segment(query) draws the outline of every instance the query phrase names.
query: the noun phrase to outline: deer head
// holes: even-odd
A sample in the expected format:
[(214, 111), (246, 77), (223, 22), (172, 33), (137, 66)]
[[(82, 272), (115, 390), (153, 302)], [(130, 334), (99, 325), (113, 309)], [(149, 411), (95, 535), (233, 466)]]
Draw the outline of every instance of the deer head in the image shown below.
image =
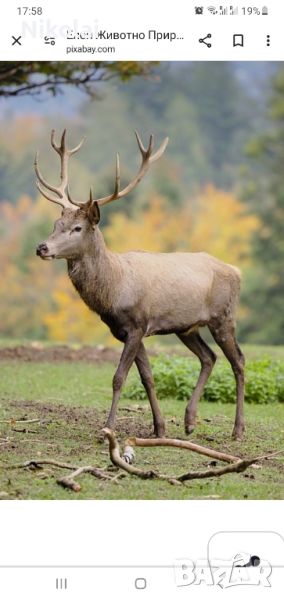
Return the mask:
[(56, 221), (52, 233), (47, 240), (39, 244), (36, 251), (37, 255), (44, 259), (62, 258), (71, 259), (77, 258), (87, 253), (93, 241), (93, 233), (100, 220), (100, 206), (104, 205), (127, 195), (137, 186), (148, 170), (151, 164), (158, 160), (164, 152), (168, 142), (166, 137), (158, 149), (153, 155), (153, 135), (150, 136), (148, 147), (145, 149), (137, 132), (135, 134), (142, 159), (140, 167), (136, 175), (124, 189), (120, 190), (120, 166), (119, 157), (117, 153), (114, 189), (113, 194), (94, 200), (91, 191), (88, 201), (84, 203), (75, 201), (71, 196), (68, 183), (68, 174), (69, 158), (81, 148), (84, 138), (74, 149), (68, 149), (66, 145), (66, 129), (62, 133), (60, 145), (55, 143), (55, 130), (51, 131), (51, 145), (59, 155), (61, 164), (60, 183), (57, 187), (49, 184), (42, 175), (38, 166), (38, 153), (36, 154), (34, 166), (37, 178), (36, 185), (43, 196), (49, 200), (60, 205), (62, 209), (61, 218)]

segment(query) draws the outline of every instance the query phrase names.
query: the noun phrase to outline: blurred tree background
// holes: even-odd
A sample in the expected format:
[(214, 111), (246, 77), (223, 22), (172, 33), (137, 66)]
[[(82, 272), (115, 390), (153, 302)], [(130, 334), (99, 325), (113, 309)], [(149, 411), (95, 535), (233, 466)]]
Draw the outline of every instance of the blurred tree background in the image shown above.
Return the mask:
[(102, 226), (108, 245), (118, 252), (139, 248), (154, 251), (206, 251), (241, 268), (243, 273), (243, 290), (239, 316), (239, 338), (246, 342), (283, 344), (284, 314), (281, 310), (284, 293), (284, 239), (283, 235), (284, 199), (284, 66), (280, 63), (129, 63), (0, 63), (0, 336), (4, 338), (22, 338), (112, 344), (108, 329), (84, 305), (73, 289), (67, 275), (64, 261), (42, 263), (35, 255), (35, 246), (48, 235), (60, 209), (37, 195), (33, 167), (35, 150), (39, 148), (42, 171), (48, 180), (56, 182), (59, 176), (58, 158), (50, 147), (50, 131), (53, 127), (60, 133), (65, 126), (68, 130), (71, 145), (84, 135), (88, 137), (81, 151), (73, 159), (70, 178), (72, 192), (77, 199), (86, 200), (91, 185), (97, 195), (106, 195), (113, 186), (115, 152), (119, 150), (121, 158), (122, 184), (128, 181), (137, 167), (139, 156), (133, 131), (137, 128), (144, 140), (153, 132), (158, 142), (167, 134), (171, 141), (163, 158), (129, 197), (103, 209)]

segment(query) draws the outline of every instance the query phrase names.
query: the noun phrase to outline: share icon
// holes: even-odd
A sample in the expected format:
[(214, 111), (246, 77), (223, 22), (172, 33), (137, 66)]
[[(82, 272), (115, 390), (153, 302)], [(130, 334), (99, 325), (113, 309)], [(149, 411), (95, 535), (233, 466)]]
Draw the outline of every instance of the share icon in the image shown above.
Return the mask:
[(211, 48), (212, 46), (211, 42), (208, 42), (207, 40), (212, 38), (212, 34), (211, 33), (207, 34), (204, 38), (200, 38), (199, 41), (199, 43), (205, 44), (208, 48)]

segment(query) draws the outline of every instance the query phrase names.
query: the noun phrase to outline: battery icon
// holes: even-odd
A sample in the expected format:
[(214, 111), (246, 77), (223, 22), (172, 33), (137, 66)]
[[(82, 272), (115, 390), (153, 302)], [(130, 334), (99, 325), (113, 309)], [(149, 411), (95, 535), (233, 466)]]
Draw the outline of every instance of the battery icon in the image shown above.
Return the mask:
[(268, 14), (268, 8), (269, 7), (265, 6), (262, 8), (262, 15), (263, 15), (267, 16)]

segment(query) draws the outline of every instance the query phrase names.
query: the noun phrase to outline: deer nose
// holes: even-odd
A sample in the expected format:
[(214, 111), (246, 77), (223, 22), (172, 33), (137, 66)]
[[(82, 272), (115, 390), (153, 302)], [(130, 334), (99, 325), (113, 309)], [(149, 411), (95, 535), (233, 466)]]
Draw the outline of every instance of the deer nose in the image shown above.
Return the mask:
[(48, 247), (47, 247), (46, 243), (40, 243), (37, 247), (36, 251), (36, 255), (40, 256), (48, 251)]

